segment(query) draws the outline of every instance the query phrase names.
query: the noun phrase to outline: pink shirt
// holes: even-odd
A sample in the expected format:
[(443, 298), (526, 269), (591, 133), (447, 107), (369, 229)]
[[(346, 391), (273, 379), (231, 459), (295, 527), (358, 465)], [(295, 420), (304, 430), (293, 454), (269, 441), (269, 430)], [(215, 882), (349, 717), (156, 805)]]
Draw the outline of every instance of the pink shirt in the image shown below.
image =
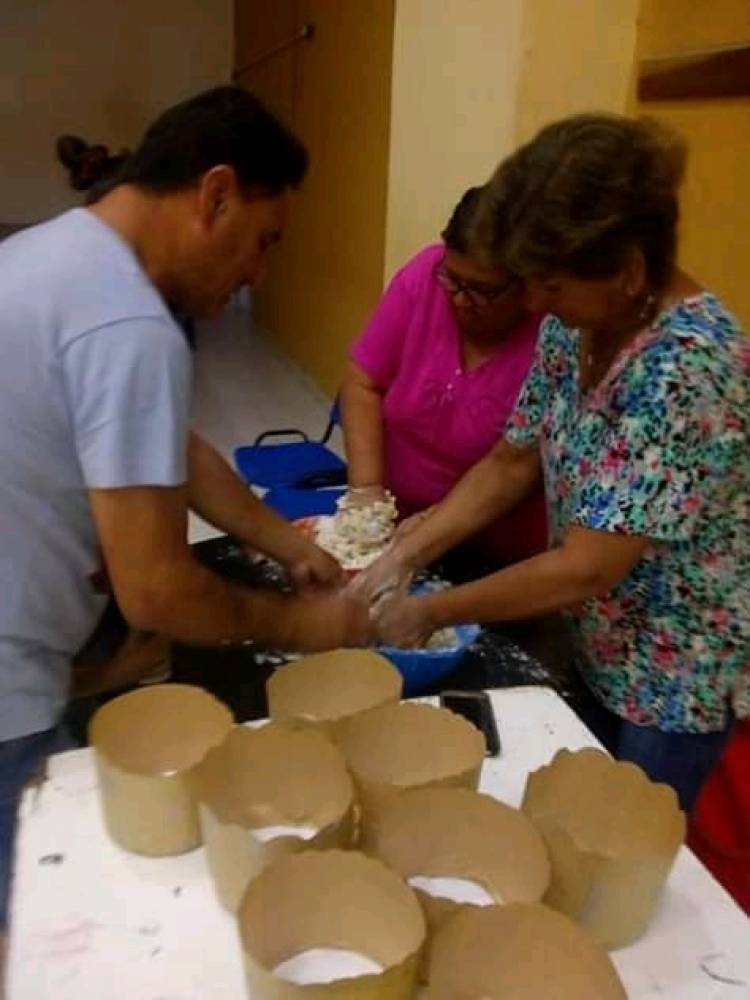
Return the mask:
[[(434, 278), (434, 269), (444, 252), (443, 244), (426, 247), (396, 274), (351, 353), (352, 359), (383, 389), (386, 483), (398, 500), (400, 514), (405, 517), (442, 499), (470, 467), (485, 455), (503, 433), (533, 359), (541, 318), (531, 316), (500, 345), (495, 355), (470, 372), (463, 365), (459, 330), (446, 294)], [(536, 542), (531, 548), (538, 548), (540, 520), (543, 524), (542, 504), (534, 513)]]

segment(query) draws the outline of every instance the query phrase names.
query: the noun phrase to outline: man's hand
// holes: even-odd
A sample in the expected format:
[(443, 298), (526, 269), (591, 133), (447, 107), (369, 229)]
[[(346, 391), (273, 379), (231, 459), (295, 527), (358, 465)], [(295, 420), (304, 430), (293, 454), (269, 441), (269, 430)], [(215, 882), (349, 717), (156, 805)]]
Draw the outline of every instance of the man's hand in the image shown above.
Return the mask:
[[(329, 562), (317, 554), (311, 555), (311, 543), (292, 525), (260, 500), (239, 478), (214, 448), (193, 432), (189, 444), (189, 484), (188, 497), (191, 508), (210, 523), (248, 546), (283, 565), (293, 576), (310, 577), (318, 582), (325, 582), (331, 579), (332, 569)], [(314, 567), (311, 575), (306, 569), (297, 574), (296, 567), (306, 561)]]
[(343, 582), (343, 570), (339, 563), (330, 555), (311, 542), (306, 548), (287, 568), (294, 588), (302, 594), (313, 593), (338, 587)]
[(111, 659), (104, 663), (92, 665), (73, 664), (71, 694), (72, 698), (89, 696), (134, 685), (165, 680), (170, 675), (170, 661), (171, 643), (163, 636), (131, 631), (123, 644)]
[(375, 611), (375, 630), (379, 643), (404, 648), (413, 648), (422, 646), (436, 629), (430, 613), (429, 600), (423, 596), (406, 596), (401, 593), (393, 599), (382, 601)]
[(337, 595), (313, 597), (303, 601), (297, 600), (294, 612), (294, 626), (289, 647), (305, 652), (322, 651), (344, 647), (366, 647), (373, 642), (373, 629), (367, 605), (340, 591)]

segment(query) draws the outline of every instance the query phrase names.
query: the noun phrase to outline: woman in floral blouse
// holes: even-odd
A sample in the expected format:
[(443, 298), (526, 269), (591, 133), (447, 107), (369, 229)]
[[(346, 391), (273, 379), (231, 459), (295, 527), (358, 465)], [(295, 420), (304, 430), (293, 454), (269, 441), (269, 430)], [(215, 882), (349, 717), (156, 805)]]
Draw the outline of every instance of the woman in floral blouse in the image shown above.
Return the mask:
[(502, 164), (485, 189), (473, 250), (480, 259), (500, 261), (526, 280), (529, 309), (546, 312), (537, 358), (502, 442), (469, 472), (449, 496), (401, 538), (358, 586), (372, 592), (395, 578), (401, 580), (519, 501), (544, 475), (552, 543), (548, 552), (468, 585), (425, 596), (397, 598), (380, 605), (379, 632), (391, 641), (412, 641), (435, 628), (459, 622), (526, 618), (564, 608), (574, 623), (586, 683), (617, 724), (617, 755), (640, 764), (654, 779), (671, 783), (689, 811), (736, 718), (750, 714), (750, 344), (721, 302), (676, 267), (677, 190), (685, 163), (682, 142), (653, 122), (585, 114), (552, 124)]

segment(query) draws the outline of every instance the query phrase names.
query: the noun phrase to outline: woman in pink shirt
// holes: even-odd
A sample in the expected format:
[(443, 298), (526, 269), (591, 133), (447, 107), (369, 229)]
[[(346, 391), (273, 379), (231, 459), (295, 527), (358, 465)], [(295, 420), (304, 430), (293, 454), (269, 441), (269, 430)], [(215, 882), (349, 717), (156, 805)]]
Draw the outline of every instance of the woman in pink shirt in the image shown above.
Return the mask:
[[(540, 318), (525, 311), (522, 283), (502, 269), (482, 266), (466, 254), (466, 244), (480, 190), (472, 188), (462, 197), (442, 235), (443, 242), (423, 249), (396, 274), (352, 351), (342, 392), (343, 422), (349, 468), (349, 486), (376, 492), (386, 488), (395, 495), (400, 516), (406, 518), (439, 502), (502, 435), (533, 359)], [(546, 515), (541, 491), (478, 537), (483, 553), (503, 562), (517, 561), (546, 548)]]

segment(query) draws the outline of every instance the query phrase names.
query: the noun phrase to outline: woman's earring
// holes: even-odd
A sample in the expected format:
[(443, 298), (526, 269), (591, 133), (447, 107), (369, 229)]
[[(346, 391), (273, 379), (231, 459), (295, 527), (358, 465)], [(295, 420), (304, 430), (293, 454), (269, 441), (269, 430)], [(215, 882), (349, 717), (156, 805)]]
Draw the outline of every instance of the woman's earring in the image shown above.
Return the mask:
[(657, 298), (655, 294), (649, 293), (646, 297), (639, 315), (639, 319), (643, 324), (650, 322), (654, 317), (657, 310)]

